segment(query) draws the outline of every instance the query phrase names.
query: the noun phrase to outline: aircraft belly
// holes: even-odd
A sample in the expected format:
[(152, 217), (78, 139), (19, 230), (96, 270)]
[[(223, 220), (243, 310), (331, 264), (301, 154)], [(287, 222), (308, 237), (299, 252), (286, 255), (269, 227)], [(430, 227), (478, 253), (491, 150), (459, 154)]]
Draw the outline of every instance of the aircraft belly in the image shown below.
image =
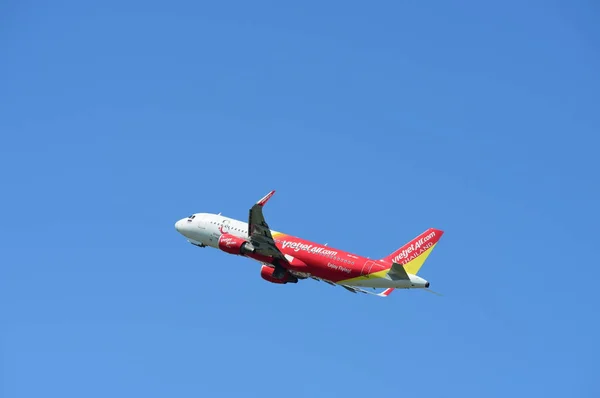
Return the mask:
[(409, 288), (413, 287), (413, 286), (410, 280), (393, 280), (386, 278), (370, 278), (372, 279), (357, 280), (347, 283), (348, 285), (353, 286), (367, 287), (380, 288)]

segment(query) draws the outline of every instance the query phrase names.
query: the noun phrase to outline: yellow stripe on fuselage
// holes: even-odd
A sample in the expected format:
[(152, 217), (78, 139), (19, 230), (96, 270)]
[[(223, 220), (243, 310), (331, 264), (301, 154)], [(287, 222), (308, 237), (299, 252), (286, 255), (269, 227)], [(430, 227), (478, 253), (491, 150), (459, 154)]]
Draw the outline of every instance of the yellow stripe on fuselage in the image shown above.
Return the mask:
[[(417, 275), (418, 272), (431, 252), (435, 247), (438, 244), (436, 243), (418, 256), (404, 265), (405, 270), (409, 274)], [(384, 278), (387, 274), (390, 268), (386, 268), (388, 269), (378, 271), (365, 275), (337, 282), (346, 284), (358, 281), (370, 280), (376, 278)]]
[(342, 283), (346, 284), (359, 281), (370, 280), (376, 278), (383, 278), (388, 273), (389, 269), (390, 268), (388, 268), (381, 271), (374, 272), (369, 274), (358, 277), (348, 279), (337, 282), (338, 283)]

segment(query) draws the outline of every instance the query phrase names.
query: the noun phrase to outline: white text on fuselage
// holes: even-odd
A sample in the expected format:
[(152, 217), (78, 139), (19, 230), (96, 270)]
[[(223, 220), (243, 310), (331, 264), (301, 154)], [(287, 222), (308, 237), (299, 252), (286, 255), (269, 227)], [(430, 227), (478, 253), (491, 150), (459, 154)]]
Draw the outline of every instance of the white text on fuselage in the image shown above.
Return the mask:
[(334, 264), (332, 263), (328, 263), (327, 266), (329, 268), (343, 272), (348, 273), (348, 275), (351, 271), (350, 269), (343, 266)]
[(329, 250), (319, 246), (315, 246), (311, 244), (305, 244), (298, 242), (280, 241), (282, 249), (291, 249), (296, 252), (303, 251), (310, 253), (328, 256), (337, 256), (339, 252), (335, 251)]
[(410, 261), (415, 258), (426, 250), (433, 246), (433, 242), (429, 242), (435, 235), (435, 230), (429, 234), (421, 238), (414, 242), (408, 247), (402, 250), (399, 254), (394, 257), (392, 261), (396, 263), (405, 263)]

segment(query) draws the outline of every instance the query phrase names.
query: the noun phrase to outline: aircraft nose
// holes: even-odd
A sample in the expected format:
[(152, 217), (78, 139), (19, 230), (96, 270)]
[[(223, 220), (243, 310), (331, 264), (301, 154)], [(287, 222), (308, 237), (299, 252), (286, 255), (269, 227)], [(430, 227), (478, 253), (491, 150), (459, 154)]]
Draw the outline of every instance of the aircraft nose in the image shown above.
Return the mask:
[(181, 233), (182, 231), (182, 224), (183, 220), (178, 220), (175, 224), (175, 229), (179, 232)]

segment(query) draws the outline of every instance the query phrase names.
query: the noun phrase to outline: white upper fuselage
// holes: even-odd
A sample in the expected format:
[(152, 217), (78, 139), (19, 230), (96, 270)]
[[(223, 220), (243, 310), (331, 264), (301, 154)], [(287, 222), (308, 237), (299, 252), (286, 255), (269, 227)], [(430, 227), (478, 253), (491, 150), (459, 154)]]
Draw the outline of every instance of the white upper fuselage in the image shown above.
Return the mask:
[(197, 213), (176, 222), (175, 228), (193, 244), (213, 247), (218, 248), (219, 237), (224, 233), (230, 234), (242, 238), (248, 238), (248, 224), (241, 221), (219, 215), (208, 213)]

